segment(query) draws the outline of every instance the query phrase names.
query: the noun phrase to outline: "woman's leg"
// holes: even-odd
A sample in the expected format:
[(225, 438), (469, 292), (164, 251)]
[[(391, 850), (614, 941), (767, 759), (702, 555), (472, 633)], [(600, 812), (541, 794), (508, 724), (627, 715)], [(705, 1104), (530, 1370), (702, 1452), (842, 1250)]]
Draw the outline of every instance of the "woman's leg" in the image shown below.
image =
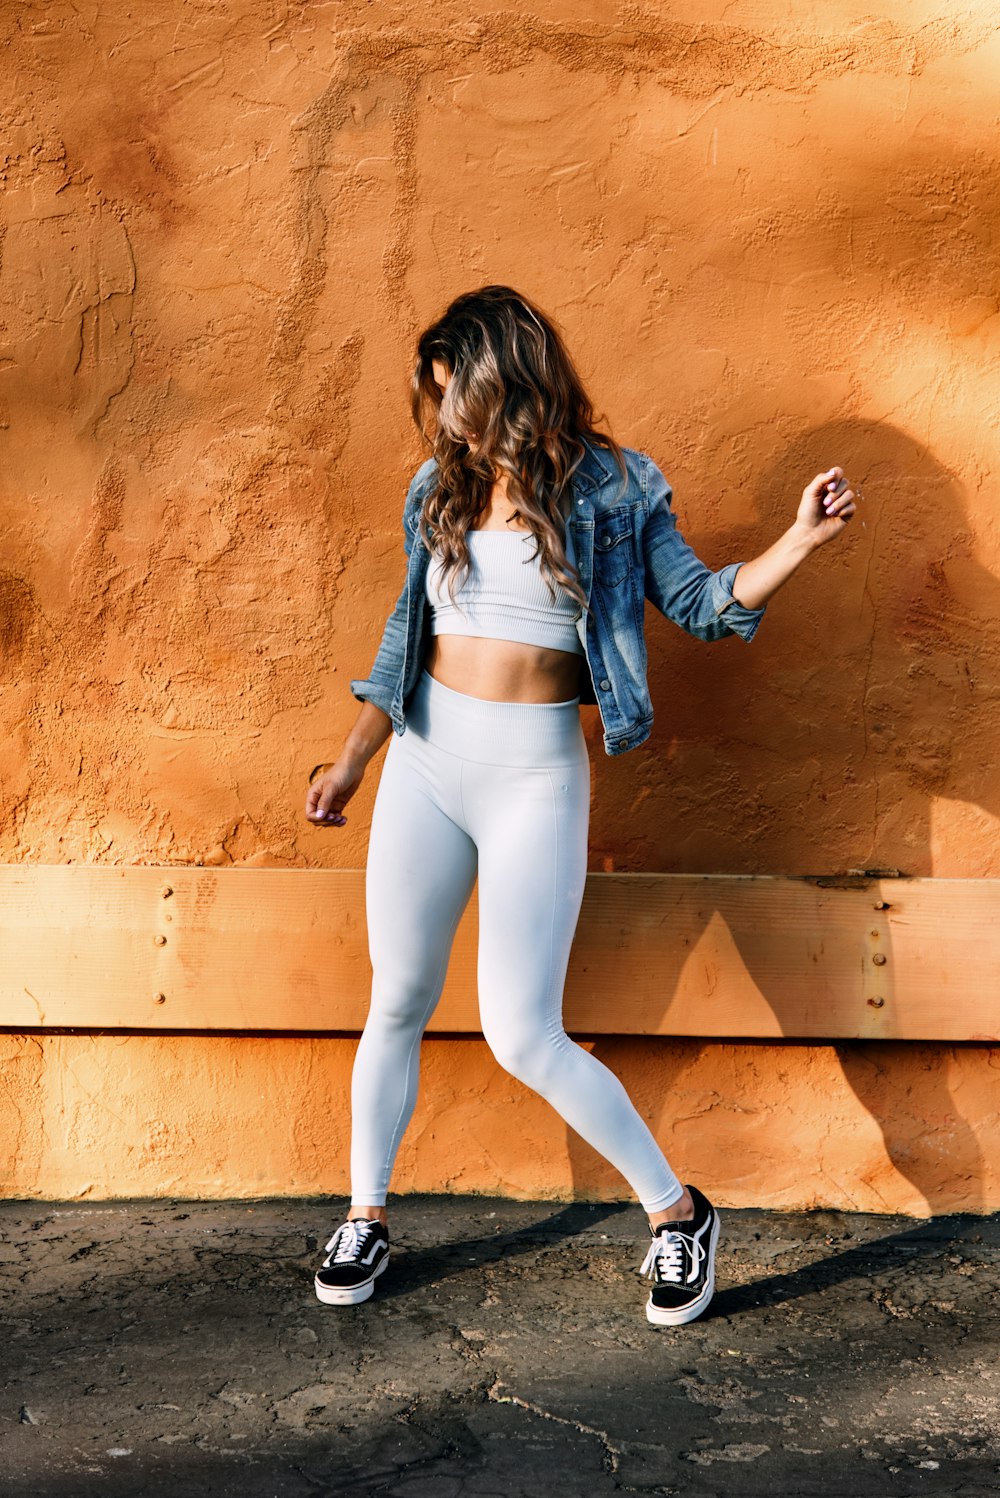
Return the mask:
[(483, 1032), (496, 1057), (507, 1070), (547, 1099), (573, 1129), (622, 1173), (649, 1214), (663, 1214), (687, 1195), (616, 1075), (566, 1035), (562, 1019), (563, 986), (586, 878), (591, 766), (583, 744), (581, 758), (568, 765), (539, 768), (466, 764), (464, 801), (469, 827), (479, 847), (479, 989)]
[(373, 979), (370, 1010), (356, 1055), (352, 1078), (351, 1213), (383, 1207), (398, 1146), (412, 1114), (417, 1094), (420, 1039), (440, 996), (455, 932), (476, 880), (476, 847), (448, 813), (460, 807), (460, 762), (409, 730), (402, 738), (393, 735), (384, 761), (373, 813), (366, 869), (366, 910)]

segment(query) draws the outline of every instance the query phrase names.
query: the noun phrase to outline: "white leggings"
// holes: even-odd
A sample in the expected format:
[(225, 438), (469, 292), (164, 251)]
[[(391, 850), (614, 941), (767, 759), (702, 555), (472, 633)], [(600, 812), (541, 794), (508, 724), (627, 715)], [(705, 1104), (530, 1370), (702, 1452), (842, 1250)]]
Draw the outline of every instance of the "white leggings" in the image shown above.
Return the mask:
[(552, 705), (483, 700), (448, 688), (424, 671), (407, 708), (406, 732), (391, 736), (373, 810), (366, 874), (367, 919), (373, 984), (370, 1010), (356, 1056), (352, 1081), (351, 1185), (354, 1205), (384, 1205), (397, 1149), (415, 1107), (421, 1037), (440, 996), (456, 928), (479, 874), (478, 992), (483, 1035), (501, 1066), (549, 1101), (569, 1125), (621, 1172), (648, 1213), (667, 1208), (684, 1190), (615, 1074), (566, 1035), (561, 1018), (563, 986), (586, 879), (591, 768), (576, 699)]

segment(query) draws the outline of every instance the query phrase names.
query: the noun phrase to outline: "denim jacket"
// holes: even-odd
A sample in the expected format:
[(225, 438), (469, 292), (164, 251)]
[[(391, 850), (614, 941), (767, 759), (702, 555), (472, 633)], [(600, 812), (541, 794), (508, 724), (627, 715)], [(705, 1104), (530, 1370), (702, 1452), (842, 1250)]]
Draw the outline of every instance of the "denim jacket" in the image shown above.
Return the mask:
[[(641, 453), (625, 448), (625, 481), (611, 454), (591, 444), (574, 475), (567, 523), (572, 553), (588, 603), (576, 623), (589, 671), (582, 676), (580, 701), (599, 705), (606, 753), (613, 756), (640, 745), (650, 734), (654, 717), (646, 677), (647, 657), (644, 633), (644, 598), (689, 633), (708, 642), (734, 633), (750, 641), (765, 611), (746, 609), (733, 598), (732, 586), (740, 561), (714, 572), (699, 560), (678, 531), (670, 505), (672, 490), (653, 460)], [(424, 590), (430, 555), (417, 530), (423, 500), (435, 484), (436, 464), (432, 458), (423, 464), (410, 483), (403, 514), (407, 575), (398, 600), (389, 618), (368, 679), (351, 680), (350, 688), (356, 699), (371, 701), (390, 717), (395, 733), (405, 732), (405, 705), (420, 676), (429, 639), (430, 608)]]

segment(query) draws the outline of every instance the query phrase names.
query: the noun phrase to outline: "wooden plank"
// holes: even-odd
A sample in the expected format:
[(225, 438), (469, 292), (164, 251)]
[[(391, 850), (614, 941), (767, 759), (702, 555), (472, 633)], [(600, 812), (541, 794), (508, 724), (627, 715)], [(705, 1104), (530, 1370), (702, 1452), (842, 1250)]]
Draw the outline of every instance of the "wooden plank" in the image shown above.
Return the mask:
[[(828, 1039), (846, 1037), (995, 1041), (1000, 1035), (996, 995), (1000, 968), (1000, 881), (874, 879), (836, 882), (760, 877), (591, 874), (566, 982), (566, 1026), (577, 1033)], [(370, 989), (362, 871), (332, 871), (0, 865), (0, 1026), (11, 1029), (39, 1027), (360, 1031)], [(475, 896), (460, 926), (442, 999), (430, 1027), (440, 1031), (477, 1031)]]

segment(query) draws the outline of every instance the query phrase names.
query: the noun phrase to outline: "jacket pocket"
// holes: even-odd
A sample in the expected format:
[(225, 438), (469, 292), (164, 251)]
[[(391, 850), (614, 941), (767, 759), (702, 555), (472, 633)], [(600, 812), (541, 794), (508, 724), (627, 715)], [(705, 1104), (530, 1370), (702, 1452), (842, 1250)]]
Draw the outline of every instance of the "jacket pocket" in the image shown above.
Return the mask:
[(631, 559), (631, 540), (633, 532), (632, 515), (624, 512), (619, 514), (610, 514), (597, 519), (594, 532), (593, 561), (595, 575), (601, 583), (611, 587), (617, 587), (624, 581), (628, 573)]

